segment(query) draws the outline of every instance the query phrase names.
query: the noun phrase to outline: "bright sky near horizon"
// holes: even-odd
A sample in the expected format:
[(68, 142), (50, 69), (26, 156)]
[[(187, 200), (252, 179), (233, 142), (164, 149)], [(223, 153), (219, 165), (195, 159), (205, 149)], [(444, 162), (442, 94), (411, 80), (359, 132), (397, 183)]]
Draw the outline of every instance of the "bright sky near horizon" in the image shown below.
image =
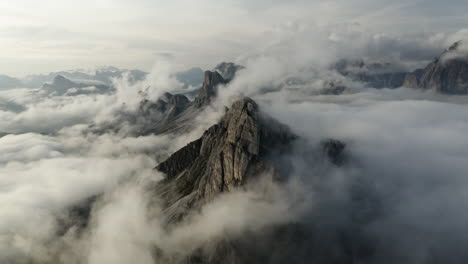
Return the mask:
[(357, 25), (363, 29), (382, 34), (427, 34), (456, 32), (468, 26), (468, 1), (464, 0), (393, 0), (288, 0), (175, 0), (171, 1), (149, 0), (84, 0), (80, 1), (64, 0), (17, 0), (0, 2), (0, 73), (14, 76), (102, 65), (113, 65), (123, 68), (149, 69), (159, 56), (169, 56), (183, 66), (210, 66), (222, 60), (233, 60), (241, 55), (261, 48), (271, 40), (270, 35), (303, 27), (315, 27), (347, 25)]

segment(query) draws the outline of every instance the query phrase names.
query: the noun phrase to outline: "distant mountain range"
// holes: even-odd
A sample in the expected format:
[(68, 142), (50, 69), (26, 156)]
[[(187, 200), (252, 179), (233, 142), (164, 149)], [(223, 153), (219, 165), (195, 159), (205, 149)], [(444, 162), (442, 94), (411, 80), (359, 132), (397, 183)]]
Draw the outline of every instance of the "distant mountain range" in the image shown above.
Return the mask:
[(99, 68), (93, 71), (77, 70), (54, 72), (48, 74), (30, 75), (20, 79), (11, 77), (4, 75), (0, 75), (0, 89), (23, 88), (39, 88), (46, 83), (54, 82), (54, 77), (61, 76), (78, 83), (84, 83), (108, 85), (108, 86), (112, 84), (112, 78), (121, 77), (125, 74), (129, 74), (131, 80), (137, 81), (144, 79), (147, 73), (139, 70), (123, 70), (110, 66)]
[[(217, 66), (211, 71), (205, 71), (202, 75), (202, 84), (189, 94), (185, 93), (173, 94), (167, 92), (158, 99), (154, 101), (146, 99), (142, 99), (136, 112), (124, 112), (117, 116), (115, 121), (108, 124), (103, 124), (99, 127), (92, 127), (95, 132), (102, 133), (102, 131), (109, 130), (120, 131), (122, 124), (130, 125), (130, 131), (126, 131), (135, 136), (152, 134), (171, 133), (186, 132), (193, 124), (191, 121), (206, 107), (207, 107), (218, 94), (218, 87), (229, 83), (241, 67), (233, 63), (224, 63), (222, 67), (231, 79), (228, 80), (224, 79)], [(192, 93), (194, 94), (192, 100)]]
[[(468, 94), (468, 52), (463, 48), (464, 43), (459, 41), (443, 52), (424, 68), (409, 72), (396, 65), (386, 62), (367, 62), (363, 60), (340, 60), (332, 65), (329, 69), (353, 81), (362, 83), (367, 87), (380, 89), (385, 88), (398, 88), (402, 87), (433, 91), (448, 94)], [(110, 66), (97, 69), (93, 71), (78, 70), (55, 72), (43, 75), (31, 75), (21, 79), (15, 78), (5, 75), (0, 75), (0, 90), (16, 88), (37, 88), (44, 87), (48, 89), (61, 89), (57, 94), (66, 94), (65, 86), (60, 88), (55, 79), (58, 75), (78, 85), (72, 88), (84, 88), (84, 86), (101, 86), (98, 90), (102, 92), (104, 86), (111, 87), (113, 78), (120, 78), (126, 74), (131, 82), (144, 80), (148, 73), (138, 70), (123, 70)], [(182, 83), (184, 89), (200, 87), (203, 82), (203, 70), (199, 68), (192, 68), (188, 70), (176, 73), (175, 78)], [(213, 70), (221, 75), (226, 82), (233, 79), (236, 72), (244, 67), (232, 63), (222, 62), (216, 66)], [(339, 94), (346, 91), (346, 87), (338, 80), (326, 80), (321, 94)], [(191, 89), (194, 97), (198, 92)]]
[[(354, 81), (363, 82), (367, 87), (376, 88), (398, 88), (403, 87), (424, 90), (431, 90), (439, 93), (448, 94), (468, 94), (468, 54), (467, 50), (462, 48), (464, 43), (460, 41), (454, 44), (431, 62), (426, 67), (421, 69), (417, 69), (412, 72), (403, 71), (401, 68), (389, 63), (371, 62), (365, 62), (361, 60), (355, 61), (342, 60), (332, 66), (333, 70)], [(325, 93), (331, 89), (324, 89)], [(341, 89), (340, 93), (346, 89)]]
[[(112, 78), (119, 78), (127, 74), (131, 82), (141, 81), (146, 77), (148, 73), (140, 70), (133, 70), (119, 69), (112, 66), (107, 66), (92, 71), (86, 70), (76, 70), (53, 72), (48, 74), (30, 75), (23, 78), (16, 78), (5, 75), (0, 75), (0, 89), (25, 88), (40, 88), (46, 83), (52, 83), (57, 76), (61, 76), (66, 78), (73, 82), (87, 84), (112, 86)], [(177, 73), (175, 77), (187, 88), (201, 85), (203, 81), (203, 70), (199, 68), (191, 68), (189, 70)]]
[(56, 75), (51, 83), (46, 83), (42, 86), (42, 90), (46, 92), (47, 94), (52, 95), (75, 95), (86, 94), (101, 93), (99, 94), (111, 92), (114, 90), (110, 85), (99, 83), (101, 82), (94, 83), (84, 80), (81, 82), (76, 81), (72, 81), (68, 79), (61, 75)]
[(438, 57), (435, 59), (423, 69), (418, 69), (411, 73), (407, 74), (403, 86), (411, 88), (414, 88), (426, 90), (432, 90), (440, 93), (451, 94), (468, 94), (468, 53), (462, 50), (463, 43), (460, 41), (455, 43)]

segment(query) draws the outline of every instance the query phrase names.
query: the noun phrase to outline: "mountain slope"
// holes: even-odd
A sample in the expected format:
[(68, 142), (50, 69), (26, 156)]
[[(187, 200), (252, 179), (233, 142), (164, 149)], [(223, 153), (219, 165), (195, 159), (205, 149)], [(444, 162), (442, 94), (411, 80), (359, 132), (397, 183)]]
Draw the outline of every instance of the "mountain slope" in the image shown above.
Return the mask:
[(164, 193), (163, 197), (166, 207), (166, 216), (169, 222), (178, 221), (188, 212), (186, 208), (197, 208), (214, 198), (217, 194), (229, 191), (244, 184), (253, 177), (264, 172), (276, 173), (276, 169), (268, 160), (268, 156), (284, 151), (295, 137), (286, 127), (267, 117), (260, 115), (257, 104), (251, 98), (244, 98), (234, 103), (219, 123), (208, 129), (201, 138), (189, 144), (175, 153), (165, 161), (157, 166), (158, 170), (166, 174), (167, 178), (157, 187), (156, 193)]
[(119, 124), (128, 123), (133, 127), (131, 134), (138, 135), (158, 134), (167, 133), (182, 133), (188, 131), (193, 125), (193, 119), (207, 107), (218, 94), (218, 86), (228, 83), (216, 72), (206, 71), (204, 75), (204, 81), (198, 92), (198, 94), (192, 102), (184, 94), (176, 94), (166, 93), (156, 101), (142, 100), (136, 112), (124, 115), (118, 118), (117, 124), (109, 125), (119, 128)]
[(457, 42), (445, 51), (437, 58), (423, 69), (421, 69), (407, 75), (405, 79), (404, 86), (410, 88), (415, 88), (434, 91), (447, 94), (464, 94), (468, 93), (468, 65), (467, 54), (464, 54), (461, 48), (462, 42)]

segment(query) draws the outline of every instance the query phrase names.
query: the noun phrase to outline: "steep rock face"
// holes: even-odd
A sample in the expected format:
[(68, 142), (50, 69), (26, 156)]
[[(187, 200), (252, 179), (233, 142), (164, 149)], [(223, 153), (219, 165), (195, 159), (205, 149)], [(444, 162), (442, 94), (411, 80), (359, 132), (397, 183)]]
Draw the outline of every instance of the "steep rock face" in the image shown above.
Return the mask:
[(405, 81), (404, 86), (410, 88), (417, 88), (427, 90), (431, 90), (442, 93), (449, 94), (464, 94), (468, 93), (468, 62), (467, 57), (460, 48), (462, 44), (461, 42), (457, 42), (444, 52), (437, 58), (423, 69), (407, 75)]
[(175, 153), (165, 161), (157, 166), (158, 170), (166, 174), (166, 178), (157, 188), (159, 193), (163, 193), (163, 199), (166, 205), (166, 213), (169, 222), (178, 221), (188, 212), (186, 208), (196, 208), (213, 199), (217, 194), (231, 190), (244, 184), (255, 175), (265, 172), (276, 173), (275, 167), (268, 161), (270, 156), (285, 150), (289, 144), (295, 137), (288, 128), (267, 117), (261, 115), (255, 102), (247, 97), (234, 103), (219, 123), (208, 129), (201, 138), (189, 144)]
[(215, 67), (213, 71), (215, 71), (219, 73), (224, 79), (225, 80), (229, 82), (230, 81), (233, 79), (238, 71), (244, 68), (245, 67), (229, 62), (222, 62)]
[[(258, 105), (252, 99), (244, 98), (235, 102), (218, 123), (209, 128), (202, 136), (173, 154), (155, 168), (167, 175), (163, 181), (147, 186), (150, 196), (163, 206), (163, 220), (169, 230), (174, 230), (181, 221), (187, 220), (186, 216), (217, 198), (220, 194), (244, 187), (264, 174), (273, 175), (278, 184), (284, 183), (280, 177), (284, 172), (281, 156), (290, 153), (292, 146), (304, 145), (288, 128), (260, 112)], [(336, 230), (320, 223), (328, 223), (330, 219), (317, 220), (318, 225), (310, 224), (314, 219), (310, 218), (305, 225), (301, 221), (284, 224), (273, 224), (259, 230), (242, 232), (204, 241), (198, 246), (180, 255), (167, 254), (156, 247), (154, 253), (157, 263), (281, 263), (357, 263), (355, 254), (371, 254), (366, 251), (368, 244), (362, 238), (356, 239), (356, 231), (343, 228)], [(92, 198), (72, 208), (63, 222), (63, 235), (72, 225), (81, 229), (87, 229), (96, 198)], [(318, 154), (320, 159), (310, 158), (311, 163), (326, 160), (333, 165), (342, 166), (346, 160), (345, 143), (330, 139), (322, 142)], [(167, 93), (158, 107), (167, 111), (171, 95)], [(349, 217), (344, 209), (344, 217)], [(362, 198), (358, 196), (359, 204)], [(316, 151), (315, 147), (310, 151)]]
[(204, 81), (199, 93), (198, 97), (194, 100), (194, 105), (199, 108), (207, 105), (211, 102), (212, 98), (216, 97), (218, 90), (217, 90), (219, 85), (225, 84), (227, 83), (225, 79), (217, 72), (206, 71), (204, 77)]
[[(207, 106), (211, 103), (218, 93), (218, 86), (227, 83), (218, 72), (205, 71), (203, 86), (199, 89), (198, 96), (191, 102), (186, 95), (180, 94), (176, 94), (166, 93), (157, 100), (153, 101), (145, 99), (140, 102), (137, 111), (129, 113), (123, 113), (117, 123), (110, 126), (116, 126), (116, 130), (121, 129), (119, 124), (131, 124), (131, 130), (130, 134), (137, 135), (159, 134), (168, 133), (182, 133), (187, 131), (192, 127), (194, 118)], [(126, 129), (125, 125), (123, 128)]]
[[(159, 164), (156, 169), (166, 174), (166, 179), (150, 189), (162, 199), (166, 224), (171, 226), (183, 221), (188, 214), (215, 199), (219, 195), (247, 185), (250, 180), (258, 179), (265, 172), (279, 177), (282, 172), (278, 167), (277, 157), (288, 152), (293, 143), (301, 144), (287, 127), (261, 114), (256, 103), (247, 97), (234, 103), (219, 123), (210, 128), (198, 139), (173, 154), (165, 161)], [(364, 203), (366, 216), (359, 218), (361, 211), (356, 209), (343, 210), (342, 218), (352, 219), (354, 227), (350, 227), (346, 225), (329, 227), (326, 223), (334, 220), (318, 217), (309, 219), (307, 223), (297, 222), (267, 226), (259, 231), (245, 232), (235, 235), (206, 241), (185, 256), (159, 256), (168, 263), (300, 263), (354, 263), (372, 258), (374, 249), (365, 235), (359, 233), (358, 226), (375, 215), (374, 200), (368, 201), (368, 192), (359, 185), (353, 186), (353, 193), (361, 194), (348, 204), (360, 208)], [(347, 160), (344, 142), (328, 138), (320, 143), (321, 156), (334, 166), (343, 166)], [(312, 158), (311, 162), (319, 162), (324, 160)]]
[(132, 121), (138, 125), (138, 134), (146, 134), (157, 133), (161, 131), (189, 107), (191, 103), (186, 96), (179, 94), (174, 95), (170, 93), (165, 93), (162, 97), (155, 102), (147, 100), (143, 100), (140, 104), (136, 115), (138, 118)]

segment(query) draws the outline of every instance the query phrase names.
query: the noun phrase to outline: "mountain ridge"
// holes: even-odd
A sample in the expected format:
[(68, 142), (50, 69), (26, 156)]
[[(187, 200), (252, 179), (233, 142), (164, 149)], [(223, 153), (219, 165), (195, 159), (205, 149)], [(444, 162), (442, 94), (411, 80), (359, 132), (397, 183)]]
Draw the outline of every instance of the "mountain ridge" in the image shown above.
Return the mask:
[(423, 69), (419, 69), (407, 75), (404, 82), (403, 86), (409, 88), (413, 88), (425, 90), (432, 90), (436, 92), (447, 94), (468, 94), (468, 61), (466, 58), (467, 54), (465, 54), (463, 50), (459, 55), (460, 48), (463, 43), (464, 42), (458, 41), (444, 51), (441, 55), (436, 58)]

